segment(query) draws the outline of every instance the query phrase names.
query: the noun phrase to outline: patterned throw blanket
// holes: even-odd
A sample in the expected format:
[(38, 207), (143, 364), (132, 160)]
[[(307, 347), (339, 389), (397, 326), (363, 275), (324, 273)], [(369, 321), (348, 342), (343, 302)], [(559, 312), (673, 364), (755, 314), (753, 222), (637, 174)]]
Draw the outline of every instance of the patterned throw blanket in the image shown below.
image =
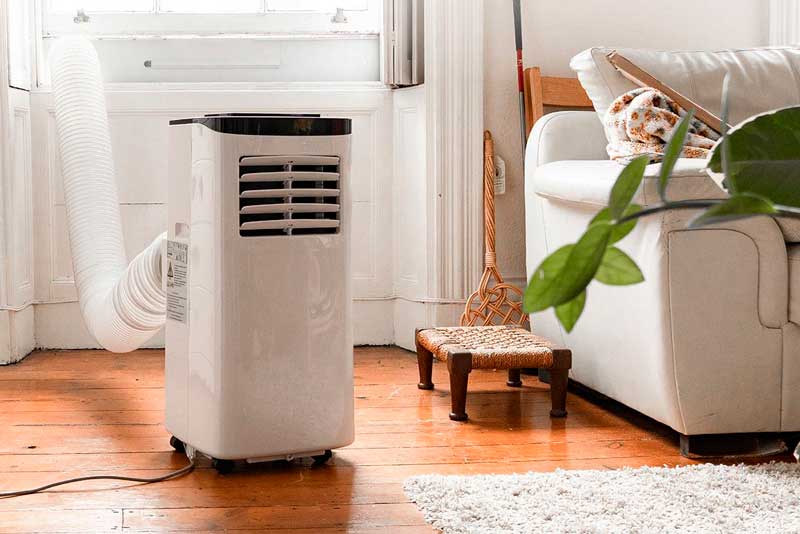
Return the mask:
[[(641, 155), (651, 155), (651, 161), (660, 161), (669, 140), (680, 119), (687, 112), (674, 101), (658, 90), (650, 88), (638, 88), (623, 94), (614, 101), (605, 116), (604, 126), (609, 143), (607, 147), (608, 153), (612, 160), (626, 160)], [(720, 135), (695, 118), (690, 125), (688, 138), (681, 155), (685, 158), (707, 158)]]

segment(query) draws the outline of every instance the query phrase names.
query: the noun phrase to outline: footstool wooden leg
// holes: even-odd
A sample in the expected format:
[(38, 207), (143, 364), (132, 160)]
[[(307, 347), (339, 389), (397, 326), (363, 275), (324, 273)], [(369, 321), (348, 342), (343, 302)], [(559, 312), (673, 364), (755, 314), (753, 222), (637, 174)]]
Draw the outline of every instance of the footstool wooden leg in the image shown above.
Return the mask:
[(418, 388), (422, 390), (430, 390), (434, 389), (434, 385), (432, 382), (432, 376), (433, 356), (431, 352), (425, 348), (417, 340), (416, 344), (420, 382), (418, 384)]
[(522, 387), (523, 384), (521, 380), (521, 369), (508, 369), (508, 375), (507, 386), (511, 387), (515, 387), (517, 388)]
[(450, 377), (451, 397), (451, 412), (449, 416), (451, 420), (458, 421), (465, 421), (469, 418), (466, 412), (466, 401), (468, 385), (468, 378), (472, 368), (472, 356), (468, 353), (452, 353), (448, 355), (447, 365)]
[(550, 412), (550, 417), (560, 418), (567, 417), (566, 404), (568, 377), (569, 369), (550, 369), (551, 404), (552, 408)]

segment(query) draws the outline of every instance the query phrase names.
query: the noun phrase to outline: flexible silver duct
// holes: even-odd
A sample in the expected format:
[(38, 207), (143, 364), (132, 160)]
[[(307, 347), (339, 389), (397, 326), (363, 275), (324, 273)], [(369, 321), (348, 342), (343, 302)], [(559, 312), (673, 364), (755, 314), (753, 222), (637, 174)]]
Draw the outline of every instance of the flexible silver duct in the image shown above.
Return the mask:
[(165, 298), (161, 277), (162, 234), (128, 265), (126, 260), (105, 99), (98, 56), (92, 44), (84, 37), (69, 37), (56, 43), (49, 57), (55, 105), (55, 114), (62, 168), (66, 209), (75, 280), (82, 313), (89, 331), (101, 346), (114, 352), (127, 352), (142, 346), (165, 322)]

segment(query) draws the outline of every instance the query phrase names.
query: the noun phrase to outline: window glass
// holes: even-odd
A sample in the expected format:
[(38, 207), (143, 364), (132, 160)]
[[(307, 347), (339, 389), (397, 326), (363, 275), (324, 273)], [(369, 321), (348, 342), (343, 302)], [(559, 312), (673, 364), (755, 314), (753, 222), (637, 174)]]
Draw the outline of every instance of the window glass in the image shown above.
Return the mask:
[(83, 9), (87, 12), (94, 12), (98, 13), (103, 12), (113, 13), (132, 12), (152, 12), (156, 9), (154, 0), (49, 0), (49, 11), (52, 13), (76, 13), (78, 9)]
[[(41, 20), (44, 37), (87, 32), (95, 35), (118, 36), (151, 35), (196, 35), (205, 36), (225, 34), (234, 35), (251, 34), (315, 34), (353, 32), (377, 34), (381, 27), (382, 0), (42, 0), (44, 7)], [(78, 20), (75, 16), (80, 9), (87, 11), (90, 21)], [(338, 8), (346, 10), (343, 17), (332, 17)]]
[(368, 0), (266, 0), (267, 11), (308, 11), (335, 12), (337, 8), (342, 8), (348, 10), (366, 10), (368, 7)]
[(160, 0), (159, 5), (159, 11), (164, 12), (191, 13), (258, 13), (262, 11), (262, 0)]

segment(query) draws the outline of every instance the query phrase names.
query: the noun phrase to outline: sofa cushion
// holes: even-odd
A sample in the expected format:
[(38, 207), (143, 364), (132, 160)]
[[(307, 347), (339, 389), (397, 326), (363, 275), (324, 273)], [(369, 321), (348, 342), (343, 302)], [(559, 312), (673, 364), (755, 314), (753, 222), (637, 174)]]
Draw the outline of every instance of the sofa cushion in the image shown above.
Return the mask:
[(782, 218), (775, 218), (784, 236), (785, 241), (788, 243), (796, 243), (800, 244), (800, 218), (780, 217)]
[[(533, 176), (533, 192), (542, 197), (564, 201), (603, 207), (607, 205), (610, 191), (624, 166), (613, 161), (602, 161), (576, 160), (574, 161), (556, 161), (537, 167)], [(702, 160), (682, 158), (677, 161), (668, 188), (668, 195), (671, 200), (704, 199), (725, 198), (727, 195), (705, 171), (706, 161)], [(658, 181), (661, 164), (652, 164), (647, 166), (642, 184), (633, 201), (644, 206), (660, 203), (660, 197), (658, 193)], [(783, 235), (785, 242), (800, 247), (800, 218), (781, 217), (775, 219)], [(800, 278), (800, 267), (797, 276)]]
[[(546, 164), (536, 168), (533, 178), (533, 190), (540, 196), (548, 198), (602, 207), (607, 205), (610, 191), (623, 167), (619, 162), (607, 161), (558, 161)], [(728, 196), (705, 172), (706, 160), (688, 159), (683, 158), (678, 160), (668, 186), (669, 197), (673, 200), (723, 198)], [(652, 164), (647, 166), (643, 183), (633, 201), (645, 206), (661, 203), (658, 191), (658, 180), (661, 164)]]
[(773, 109), (800, 104), (800, 47), (781, 47), (707, 52), (701, 51), (660, 51), (637, 49), (596, 47), (586, 50), (573, 58), (570, 65), (593, 102), (601, 120), (614, 99), (637, 86), (616, 70), (605, 56), (615, 50), (658, 79), (715, 114), (720, 115), (722, 83), (726, 72), (731, 73), (729, 103), (731, 122), (737, 123), (756, 114)]
[(789, 263), (789, 320), (794, 323), (800, 325), (800, 245), (796, 244), (787, 247), (787, 251)]

